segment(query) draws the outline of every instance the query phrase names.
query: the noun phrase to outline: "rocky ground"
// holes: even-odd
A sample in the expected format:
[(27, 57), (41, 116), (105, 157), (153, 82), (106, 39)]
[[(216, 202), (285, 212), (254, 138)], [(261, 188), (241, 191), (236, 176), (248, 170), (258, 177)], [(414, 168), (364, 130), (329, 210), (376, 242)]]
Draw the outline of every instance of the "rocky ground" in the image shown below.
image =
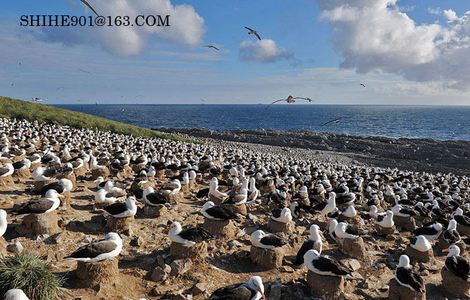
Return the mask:
[(215, 131), (204, 129), (172, 129), (158, 128), (159, 131), (184, 134), (189, 136), (208, 139), (249, 143), (316, 150), (328, 153), (334, 157), (346, 157), (361, 164), (383, 167), (396, 168), (423, 172), (450, 172), (461, 175), (470, 174), (470, 141), (438, 141), (430, 139), (397, 139), (382, 137), (366, 137), (329, 133), (319, 133), (307, 131), (246, 130), (222, 131)]
[[(113, 282), (90, 288), (79, 287), (74, 274), (76, 263), (62, 259), (80, 246), (101, 238), (105, 235), (104, 220), (101, 210), (93, 208), (94, 190), (95, 183), (83, 177), (78, 183), (78, 189), (72, 193), (72, 207), (68, 209), (59, 208), (59, 216), (62, 232), (53, 236), (41, 236), (35, 239), (18, 235), (15, 227), (21, 225), (10, 225), (5, 238), (9, 244), (43, 256), (52, 264), (54, 271), (66, 279), (61, 299), (206, 299), (215, 289), (234, 283), (245, 282), (250, 276), (257, 275), (261, 276), (266, 284), (268, 299), (312, 299), (305, 284), (306, 269), (294, 268), (291, 261), (303, 241), (307, 238), (310, 221), (296, 223), (294, 240), (286, 247), (286, 256), (280, 269), (264, 270), (251, 263), (249, 254), (250, 248), (249, 234), (257, 228), (263, 228), (268, 220), (269, 213), (262, 208), (251, 208), (249, 217), (242, 221), (236, 238), (231, 240), (215, 240), (209, 242), (208, 255), (203, 261), (198, 262), (187, 260), (171, 260), (169, 256), (170, 241), (166, 234), (169, 222), (176, 220), (184, 225), (203, 223), (205, 218), (198, 212), (203, 203), (194, 196), (198, 188), (207, 187), (209, 178), (200, 181), (195, 189), (182, 195), (180, 203), (158, 218), (153, 219), (144, 217), (140, 209), (132, 226), (132, 231), (129, 236), (123, 236), (124, 247), (119, 259), (119, 274)], [(387, 299), (389, 281), (393, 276), (393, 271), (397, 263), (396, 259), (403, 251), (408, 242), (409, 233), (395, 234), (386, 238), (378, 238), (372, 231), (372, 226), (366, 224), (365, 229), (370, 232), (364, 237), (370, 261), (359, 261), (348, 258), (339, 251), (336, 245), (327, 238), (326, 227), (322, 220), (314, 219), (324, 232), (324, 253), (339, 259), (345, 264), (356, 271), (354, 280), (347, 280), (344, 299)], [(240, 147), (251, 148), (290, 156), (309, 157), (319, 160), (347, 163), (358, 159), (347, 155), (313, 150), (297, 149), (288, 149), (284, 147), (267, 147), (263, 145), (239, 144)], [(439, 286), (441, 281), (440, 271), (445, 258), (440, 256), (431, 263), (417, 265), (427, 284), (428, 299), (445, 299)], [(26, 192), (32, 182), (17, 180), (15, 185), (0, 189), (0, 206), (7, 209), (32, 198)], [(21, 217), (9, 217), (9, 224), (21, 224)], [(155, 181), (156, 187), (166, 181)], [(131, 182), (121, 182), (127, 187)]]

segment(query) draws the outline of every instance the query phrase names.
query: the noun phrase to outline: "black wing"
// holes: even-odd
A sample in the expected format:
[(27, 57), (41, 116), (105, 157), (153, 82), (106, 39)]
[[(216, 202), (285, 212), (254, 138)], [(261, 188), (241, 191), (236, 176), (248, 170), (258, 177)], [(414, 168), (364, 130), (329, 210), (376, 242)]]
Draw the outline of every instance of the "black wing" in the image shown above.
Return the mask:
[(400, 267), (396, 269), (396, 276), (401, 283), (411, 286), (415, 291), (420, 292), (424, 291), (425, 289), (424, 283), (423, 279), (410, 268), (404, 268)]
[(469, 279), (470, 267), (468, 263), (464, 258), (457, 256), (451, 256), (453, 257), (448, 257), (445, 262), (445, 264), (446, 268), (457, 276), (461, 278), (466, 281)]
[(219, 206), (215, 206), (206, 210), (206, 213), (218, 219), (226, 220), (237, 219), (238, 219), (238, 216), (234, 213), (228, 209), (224, 208), (226, 207)]
[(342, 119), (341, 116), (340, 118), (336, 118), (328, 121), (322, 124), (321, 126), (325, 126), (331, 123), (336, 122)]
[(250, 289), (244, 284), (236, 284), (226, 287), (220, 288), (213, 292), (213, 293), (209, 298), (209, 299), (216, 300), (242, 300), (251, 299), (255, 296), (257, 292)]
[(286, 99), (280, 99), (278, 100), (277, 100), (273, 102), (268, 105), (267, 105), (266, 109), (267, 109), (274, 104), (282, 101), (286, 101)]
[(207, 197), (209, 193), (209, 188), (206, 188), (199, 190), (197, 193), (196, 197), (200, 199), (200, 198)]
[(320, 271), (327, 272), (331, 272), (337, 275), (345, 276), (346, 275), (350, 274), (350, 271), (336, 261), (326, 256), (320, 256), (317, 260), (313, 261), (313, 264), (316, 269)]
[(37, 194), (43, 195), (44, 197), (47, 192), (47, 191), (53, 189), (51, 190), (56, 190), (59, 194), (63, 193), (64, 189), (62, 185), (58, 182), (53, 182), (55, 183), (51, 183), (45, 186), (38, 191)]
[(149, 194), (146, 197), (149, 203), (156, 205), (161, 204), (166, 204), (167, 202), (166, 198), (165, 197), (162, 193), (158, 192), (153, 193)]
[(254, 31), (256, 31), (250, 28), (245, 26), (246, 29), (252, 32)]
[(212, 239), (213, 237), (208, 231), (203, 228), (199, 226), (197, 227), (185, 229), (178, 235), (184, 239), (195, 242), (200, 242), (205, 240)]
[(255, 31), (254, 34), (258, 39), (259, 40), (261, 40), (261, 38), (259, 34)]
[(126, 211), (127, 209), (127, 207), (125, 203), (114, 203), (110, 205), (105, 207), (104, 206), (104, 210), (108, 212), (109, 214), (113, 215), (117, 215)]
[(312, 211), (321, 211), (326, 207), (327, 203), (328, 202), (322, 202), (318, 204), (311, 208)]
[(278, 236), (273, 234), (269, 234), (265, 236), (264, 236), (260, 241), (262, 244), (277, 247), (281, 247), (286, 244), (284, 240)]
[(297, 253), (295, 262), (293, 263), (298, 266), (304, 263), (304, 257), (305, 253), (309, 250), (312, 250), (315, 244), (315, 241), (309, 239), (303, 243), (301, 247)]
[(93, 13), (95, 13), (96, 16), (100, 16), (99, 15), (91, 5), (85, 0), (80, 0), (83, 4), (89, 8)]
[(115, 243), (111, 241), (107, 241), (103, 240), (104, 241), (100, 241), (86, 245), (81, 247), (69, 256), (66, 258), (94, 258), (100, 255), (101, 254), (108, 253), (114, 250), (116, 247)]

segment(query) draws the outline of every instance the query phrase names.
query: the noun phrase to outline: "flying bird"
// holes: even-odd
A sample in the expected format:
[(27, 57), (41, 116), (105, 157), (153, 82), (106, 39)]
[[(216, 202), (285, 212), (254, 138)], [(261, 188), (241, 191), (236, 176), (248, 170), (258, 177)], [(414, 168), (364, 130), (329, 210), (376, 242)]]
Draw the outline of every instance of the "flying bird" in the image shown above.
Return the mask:
[(205, 47), (214, 49), (218, 51), (221, 50), (219, 48), (211, 44), (203, 46)]
[(261, 40), (261, 38), (257, 32), (256, 30), (250, 28), (245, 26), (245, 28), (249, 31), (248, 34), (256, 36), (259, 39), (257, 40)]
[(339, 123), (342, 118), (343, 117), (338, 117), (340, 118), (336, 118), (328, 121), (322, 124), (321, 126), (325, 126), (331, 123)]
[(365, 88), (367, 86), (363, 83), (361, 83), (359, 84)]
[(83, 4), (89, 8), (96, 16), (100, 16), (99, 15), (93, 7), (85, 0), (80, 0)]
[(79, 68), (78, 70), (84, 73), (91, 74), (92, 74), (92, 73), (83, 69)]
[(39, 102), (43, 102), (43, 99), (39, 97), (32, 97), (32, 102), (39, 103)]
[(309, 103), (313, 101), (313, 100), (307, 97), (294, 97), (290, 95), (285, 99), (280, 99), (273, 102), (269, 104), (266, 108), (266, 109), (270, 107), (272, 105), (276, 103), (285, 101), (286, 103), (290, 104), (295, 103), (297, 99), (302, 100), (308, 101)]

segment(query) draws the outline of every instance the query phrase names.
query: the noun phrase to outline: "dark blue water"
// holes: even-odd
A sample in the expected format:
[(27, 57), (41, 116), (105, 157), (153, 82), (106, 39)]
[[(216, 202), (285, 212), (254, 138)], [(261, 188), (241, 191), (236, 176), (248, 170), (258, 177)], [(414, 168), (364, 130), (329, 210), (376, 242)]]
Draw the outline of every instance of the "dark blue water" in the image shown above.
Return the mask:
[[(430, 138), (438, 140), (470, 140), (470, 106), (451, 107), (431, 106), (370, 106), (336, 105), (274, 105), (267, 109), (265, 105), (56, 105), (60, 107), (91, 114), (127, 123), (150, 128), (166, 127), (177, 128), (194, 127), (220, 130), (231, 129), (254, 129), (303, 130), (343, 133), (352, 135), (418, 138)], [(340, 122), (322, 126), (320, 125), (336, 117), (343, 117)]]

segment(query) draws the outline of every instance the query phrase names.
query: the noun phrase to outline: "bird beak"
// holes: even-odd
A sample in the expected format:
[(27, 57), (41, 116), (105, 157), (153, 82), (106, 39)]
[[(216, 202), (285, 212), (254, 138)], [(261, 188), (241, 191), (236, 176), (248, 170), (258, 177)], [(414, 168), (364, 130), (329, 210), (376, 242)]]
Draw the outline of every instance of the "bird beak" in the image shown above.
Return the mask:
[(266, 298), (264, 294), (260, 288), (259, 291), (263, 300), (266, 300)]
[(449, 252), (449, 248), (445, 248), (447, 249), (443, 249), (442, 252), (444, 253), (448, 253)]

